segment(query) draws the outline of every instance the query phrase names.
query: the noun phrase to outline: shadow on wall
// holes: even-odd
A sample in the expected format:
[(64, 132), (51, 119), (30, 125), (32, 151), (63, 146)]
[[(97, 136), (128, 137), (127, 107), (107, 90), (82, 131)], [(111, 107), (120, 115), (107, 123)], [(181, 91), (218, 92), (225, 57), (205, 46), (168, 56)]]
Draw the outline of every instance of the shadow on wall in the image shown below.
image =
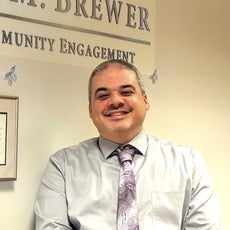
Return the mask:
[[(3, 193), (9, 193), (14, 191), (14, 181), (0, 181), (0, 194)], [(32, 208), (31, 212), (31, 216), (29, 221), (28, 219), (28, 230), (35, 230), (35, 218), (34, 211)]]
[(30, 222), (30, 223), (29, 227), (30, 225), (29, 230), (35, 230), (35, 217), (34, 212), (33, 212)]
[(14, 189), (14, 181), (0, 181), (0, 193), (3, 192), (10, 192), (11, 190), (11, 193)]

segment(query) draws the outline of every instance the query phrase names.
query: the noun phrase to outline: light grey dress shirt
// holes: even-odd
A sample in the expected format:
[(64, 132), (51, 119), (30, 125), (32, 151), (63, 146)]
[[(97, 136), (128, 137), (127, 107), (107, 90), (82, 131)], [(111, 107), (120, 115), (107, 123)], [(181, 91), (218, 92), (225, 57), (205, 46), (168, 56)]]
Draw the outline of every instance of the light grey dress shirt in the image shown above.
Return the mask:
[[(200, 154), (193, 149), (187, 147), (175, 145), (155, 138), (146, 134), (143, 131), (129, 143), (139, 150), (141, 154), (136, 154), (133, 161), (133, 165), (137, 186), (137, 198), (140, 230), (220, 230), (220, 211), (208, 170)], [(58, 230), (77, 229), (86, 230), (115, 230), (116, 226), (118, 191), (120, 165), (116, 155), (111, 157), (111, 153), (115, 150), (118, 145), (100, 137), (87, 140), (77, 145), (63, 149), (51, 156), (46, 169), (39, 189), (35, 206), (36, 220), (36, 230), (49, 230), (53, 229)]]

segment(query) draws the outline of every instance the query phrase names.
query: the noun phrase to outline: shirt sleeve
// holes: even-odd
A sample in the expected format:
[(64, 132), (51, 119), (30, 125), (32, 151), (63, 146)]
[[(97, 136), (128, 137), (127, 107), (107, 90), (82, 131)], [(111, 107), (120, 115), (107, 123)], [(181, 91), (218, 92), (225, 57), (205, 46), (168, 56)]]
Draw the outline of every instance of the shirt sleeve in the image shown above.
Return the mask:
[(59, 160), (56, 155), (50, 156), (50, 158), (43, 177), (39, 188), (35, 205), (36, 226), (36, 230), (48, 230), (52, 229), (59, 230), (71, 230), (72, 228), (69, 223), (67, 211), (67, 203), (65, 193), (65, 185), (64, 162), (64, 156), (61, 160), (59, 154)]
[(185, 227), (186, 230), (221, 230), (220, 223), (220, 209), (218, 200), (214, 191), (214, 187), (207, 167), (202, 157), (198, 152), (194, 151), (193, 160), (193, 175), (192, 188), (188, 211)]

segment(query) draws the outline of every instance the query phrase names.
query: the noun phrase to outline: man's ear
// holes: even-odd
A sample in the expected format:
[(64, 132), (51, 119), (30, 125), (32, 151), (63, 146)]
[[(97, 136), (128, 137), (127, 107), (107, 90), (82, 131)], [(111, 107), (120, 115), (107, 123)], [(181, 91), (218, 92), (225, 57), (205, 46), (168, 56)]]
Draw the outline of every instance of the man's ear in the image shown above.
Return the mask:
[(91, 117), (92, 111), (91, 103), (89, 101), (88, 109), (90, 118), (93, 118)]
[(150, 104), (148, 98), (146, 94), (143, 95), (143, 96), (145, 104), (146, 104), (146, 110), (149, 110), (150, 106)]

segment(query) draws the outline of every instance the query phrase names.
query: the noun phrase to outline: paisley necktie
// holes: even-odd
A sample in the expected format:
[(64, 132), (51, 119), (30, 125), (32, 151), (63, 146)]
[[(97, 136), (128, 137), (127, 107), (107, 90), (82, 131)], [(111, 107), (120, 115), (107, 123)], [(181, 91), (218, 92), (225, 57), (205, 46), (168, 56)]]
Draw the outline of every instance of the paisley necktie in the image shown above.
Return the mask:
[(135, 153), (135, 149), (131, 146), (129, 145), (125, 145), (127, 146), (123, 146), (119, 147), (116, 151), (118, 155), (121, 166), (119, 186), (118, 203), (117, 229), (120, 230), (139, 230), (138, 217), (136, 198), (136, 189), (135, 178), (131, 163), (133, 159)]

